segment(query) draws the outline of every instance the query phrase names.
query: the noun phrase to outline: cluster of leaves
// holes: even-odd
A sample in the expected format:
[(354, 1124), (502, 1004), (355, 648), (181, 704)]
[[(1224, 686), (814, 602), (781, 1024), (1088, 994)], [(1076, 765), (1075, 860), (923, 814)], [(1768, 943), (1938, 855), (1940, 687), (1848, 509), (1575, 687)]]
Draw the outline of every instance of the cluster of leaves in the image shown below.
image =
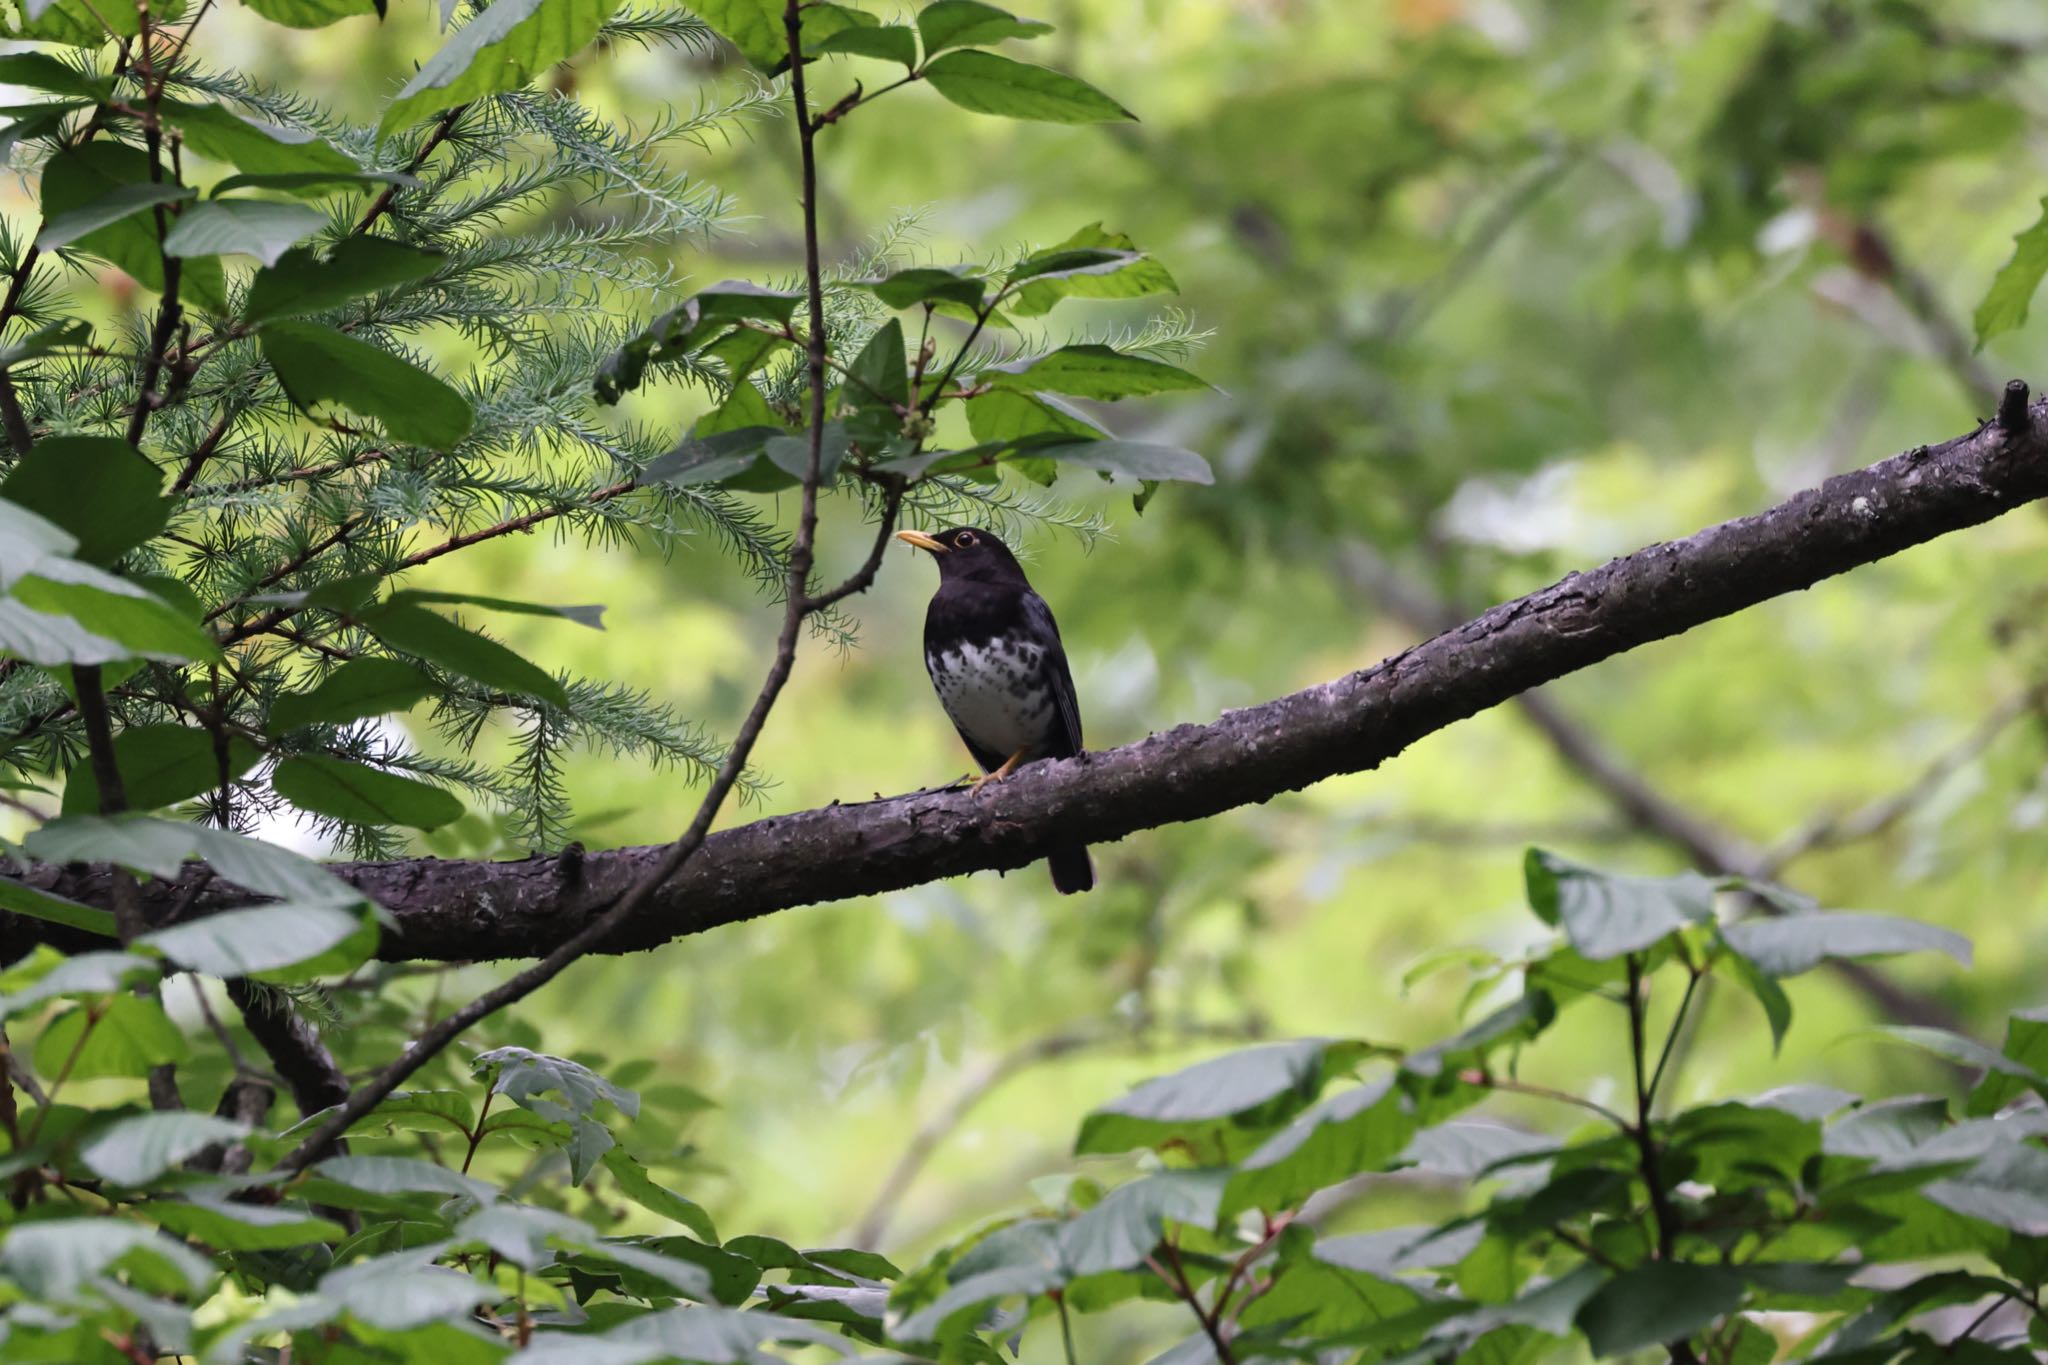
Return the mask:
[[(357, 913), (336, 913), (330, 943), (310, 941), (304, 909), (264, 907), (157, 931), (120, 952), (37, 954), (0, 975), (0, 1017), (37, 1035), (10, 1063), (35, 1101), (2, 1113), (13, 1214), (0, 1244), (0, 1284), (10, 1296), (0, 1359), (126, 1360), (147, 1348), (215, 1361), (302, 1360), (766, 1363), (778, 1344), (878, 1360), (997, 1361), (1039, 1322), (1073, 1342), (1074, 1320), (1146, 1301), (1185, 1305), (1195, 1330), (1162, 1360), (1532, 1360), (1572, 1339), (1602, 1359), (1657, 1346), (1679, 1361), (1754, 1362), (1790, 1355), (1845, 1365), (2030, 1358), (2048, 1342), (2048, 1151), (2048, 1020), (2015, 1015), (2002, 1052), (1920, 1029), (1889, 1032), (1983, 1072), (1958, 1105), (1926, 1095), (1872, 1099), (1811, 1086), (1665, 1111), (1671, 1057), (1702, 989), (1725, 980), (1753, 994), (1780, 1030), (1791, 1018), (1781, 982), (1833, 959), (1967, 948), (1946, 932), (1880, 915), (1818, 911), (1767, 888), (1701, 878), (1615, 876), (1532, 851), (1528, 902), (1557, 939), (1484, 975), (1513, 996), (1452, 1039), (1412, 1051), (1335, 1038), (1257, 1045), (1145, 1083), (1084, 1117), (1074, 1151), (1100, 1160), (1070, 1178), (1035, 1183), (1035, 1207), (985, 1225), (905, 1274), (879, 1254), (720, 1234), (706, 1210), (671, 1184), (691, 1169), (672, 1117), (705, 1101), (665, 1085), (657, 1118), (638, 1093), (576, 1061), (507, 1044), (475, 1056), (471, 1079), (395, 1094), (348, 1130), (349, 1151), (295, 1167), (290, 1149), (323, 1115), (278, 1132), (236, 1115), (68, 1104), (66, 1089), (180, 1062), (188, 1043), (143, 988), (178, 970), (289, 982), (357, 964), (370, 946)], [(1629, 1042), (1633, 1103), (1624, 1111), (1522, 1080), (1565, 1012), (1604, 1010)], [(1321, 1237), (1314, 1224), (1376, 1174), (1415, 1169), (1474, 1196), (1465, 1210), (1437, 1223)], [(1471, 1116), (1502, 1095), (1551, 1102), (1584, 1121), (1553, 1133)], [(1653, 991), (1681, 992), (1664, 1029), (1645, 1028)], [(1781, 1342), (1782, 1309), (1809, 1314), (1795, 1341)], [(302, 897), (326, 874), (291, 866)], [(1716, 914), (1776, 904), (1777, 914)]]

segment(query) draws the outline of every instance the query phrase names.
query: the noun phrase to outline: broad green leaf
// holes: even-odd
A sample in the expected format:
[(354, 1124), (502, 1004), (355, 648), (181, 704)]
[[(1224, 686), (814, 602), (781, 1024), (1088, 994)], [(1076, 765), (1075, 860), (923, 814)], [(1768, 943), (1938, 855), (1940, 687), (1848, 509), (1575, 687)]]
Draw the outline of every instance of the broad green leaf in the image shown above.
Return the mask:
[[(363, 191), (388, 187), (418, 188), (421, 182), (414, 176), (397, 171), (335, 170), (331, 171), (277, 172), (232, 175), (216, 183), (208, 193), (209, 198), (217, 198), (240, 189), (271, 189), (306, 198), (324, 197), (341, 188)], [(343, 241), (383, 241), (383, 238), (348, 238)]]
[(841, 1359), (854, 1355), (854, 1345), (828, 1328), (770, 1313), (704, 1305), (685, 1308), (673, 1308), (632, 1317), (601, 1333), (541, 1332), (506, 1365), (631, 1365), (659, 1361), (686, 1361), (696, 1365), (758, 1365), (785, 1357), (766, 1353), (761, 1347), (778, 1342), (825, 1348)]
[(979, 50), (969, 49), (950, 51), (925, 64), (924, 77), (947, 100), (970, 111), (1028, 120), (1072, 124), (1135, 119), (1135, 115), (1093, 86), (1069, 75)]
[(1123, 474), (1146, 480), (1166, 480), (1207, 484), (1213, 482), (1213, 476), (1206, 460), (1196, 452), (1170, 445), (1115, 439), (1105, 439), (1057, 444), (1035, 448), (1029, 453), (1035, 458), (1073, 464), (1107, 474)]
[(573, 56), (588, 44), (616, 8), (619, 0), (498, 0), (450, 37), (405, 85), (380, 120), (379, 133), (386, 136), (445, 109), (502, 92), (519, 89), (549, 67)]
[(330, 399), (357, 413), (379, 420), (394, 438), (438, 450), (453, 449), (469, 433), (475, 417), (469, 400), (444, 381), (387, 352), (328, 327), (302, 321), (272, 321), (259, 330), (260, 344), (292, 402), (305, 410)]
[(248, 977), (285, 984), (345, 973), (367, 960), (379, 941), (377, 925), (361, 913), (329, 905), (295, 905), (279, 904), (229, 910), (202, 916), (143, 935), (136, 943), (155, 950), (181, 967), (223, 978)]
[(437, 828), (461, 817), (465, 809), (460, 799), (443, 789), (408, 777), (323, 754), (305, 754), (281, 761), (270, 775), (273, 790), (300, 809), (350, 823), (365, 825), (395, 825), (426, 830)]
[(617, 1182), (620, 1192), (637, 1204), (682, 1226), (704, 1242), (715, 1244), (719, 1241), (711, 1219), (702, 1207), (695, 1202), (656, 1183), (642, 1165), (623, 1149), (615, 1147), (604, 1154), (603, 1164)]
[(98, 102), (112, 97), (112, 82), (108, 78), (90, 75), (46, 53), (29, 51), (0, 55), (0, 83), (23, 86), (56, 94), (78, 97), (89, 102)]
[(223, 880), (257, 893), (293, 903), (342, 906), (362, 904), (364, 896), (315, 862), (281, 847), (226, 830), (137, 815), (116, 817), (70, 816), (46, 823), (23, 839), (31, 856), (50, 863), (108, 861), (166, 880), (177, 878), (185, 857), (203, 857)]
[[(152, 180), (148, 155), (140, 149), (102, 139), (64, 150), (46, 161), (40, 171), (41, 204), (45, 225), (63, 224), (74, 211), (92, 216), (101, 211), (108, 196), (124, 191), (143, 197), (172, 191)], [(132, 211), (76, 237), (69, 247), (106, 259), (152, 291), (164, 288), (162, 257), (152, 215)], [(225, 282), (218, 260), (199, 259), (186, 263), (181, 272), (180, 297), (188, 303), (217, 315), (225, 310)]]
[[(161, 496), (162, 473), (129, 443), (109, 437), (52, 436), (38, 441), (0, 484), (0, 497), (34, 512), (76, 537), (75, 558), (106, 566), (163, 529), (171, 504)], [(94, 494), (89, 500), (78, 497), (80, 488), (90, 488)]]
[(639, 386), (649, 365), (678, 357), (716, 337), (724, 336), (734, 324), (759, 323), (787, 329), (801, 293), (769, 290), (746, 281), (728, 280), (710, 287), (657, 317), (600, 365), (593, 384), (599, 401), (610, 404)]
[(1009, 39), (1030, 39), (1051, 32), (1053, 26), (1039, 21), (1022, 19), (980, 0), (936, 0), (919, 11), (917, 22), (926, 53), (934, 55), (948, 47), (986, 46)]
[(1067, 1277), (1140, 1268), (1162, 1240), (1168, 1220), (1206, 1230), (1215, 1227), (1230, 1171), (1224, 1169), (1170, 1170), (1132, 1181), (1109, 1192), (1100, 1202), (1061, 1227), (1058, 1234), (1059, 1254)]
[(1624, 1271), (1587, 1299), (1577, 1313), (1577, 1325), (1584, 1331), (1595, 1358), (1608, 1358), (1688, 1338), (1741, 1305), (1744, 1285), (1739, 1272), (1722, 1266), (1668, 1262), (1649, 1262)]
[(1961, 1065), (2015, 1078), (2048, 1098), (2048, 1077), (2017, 1060), (1963, 1035), (1935, 1027), (1898, 1025), (1878, 1027), (1875, 1031), (1880, 1036), (1924, 1050)]
[(251, 324), (275, 318), (303, 316), (330, 310), (351, 300), (424, 279), (445, 265), (445, 256), (376, 237), (353, 236), (332, 247), (323, 261), (310, 247), (295, 248), (255, 275), (244, 304), (243, 318)]
[(1403, 1061), (1403, 1070), (1414, 1075), (1431, 1078), (1483, 1063), (1498, 1048), (1520, 1044), (1539, 1035), (1556, 1020), (1557, 1003), (1547, 991), (1531, 984), (1521, 997), (1497, 1009), (1451, 1038), (1410, 1053)]
[(558, 1245), (582, 1246), (598, 1244), (602, 1239), (595, 1229), (577, 1219), (552, 1210), (502, 1202), (480, 1210), (463, 1219), (455, 1231), (459, 1239), (482, 1244), (501, 1257), (529, 1271), (540, 1269), (553, 1259), (553, 1248)]
[(212, 1282), (217, 1272), (208, 1258), (147, 1226), (113, 1217), (52, 1218), (15, 1224), (0, 1241), (0, 1272), (36, 1299), (50, 1301), (70, 1300), (87, 1281), (117, 1265), (154, 1291), (196, 1293)]
[(566, 691), (557, 679), (497, 642), (462, 627), (418, 605), (379, 605), (357, 615), (361, 624), (387, 646), (439, 665), (480, 684), (519, 696), (535, 698), (565, 710), (571, 705)]
[(396, 659), (362, 658), (345, 662), (310, 691), (291, 691), (280, 694), (273, 704), (267, 720), (267, 732), (274, 737), (311, 724), (343, 724), (360, 719), (404, 711), (435, 692), (434, 683), (416, 667)]
[[(95, 951), (65, 957), (42, 945), (32, 957), (8, 968), (6, 994), (0, 998), (0, 1015), (13, 1016), (51, 1000), (73, 996), (110, 994), (160, 977), (160, 964), (126, 951)], [(50, 960), (39, 962), (44, 955)]]
[[(1012, 280), (1025, 278), (1017, 272), (1029, 269), (1033, 276), (1009, 298), (1009, 310), (1021, 318), (1046, 314), (1064, 298), (1125, 299), (1177, 292), (1177, 285), (1168, 271), (1154, 259), (1137, 251), (1128, 235), (1106, 231), (1099, 222), (1083, 227), (1066, 240), (1021, 262), (1011, 273)], [(1092, 267), (1047, 269), (1053, 261), (1080, 252), (1115, 254)]]
[(2043, 198), (2039, 217), (2015, 236), (2013, 253), (1997, 273), (1974, 313), (1975, 343), (1979, 349), (1991, 338), (2021, 326), (2027, 319), (2031, 301), (2048, 269), (2048, 198)]
[(774, 72), (787, 62), (789, 53), (781, 0), (696, 0), (691, 9), (738, 50), (747, 61), (763, 72)]
[[(8, 878), (0, 877), (0, 909), (112, 938), (117, 932), (113, 916), (106, 910), (86, 905), (27, 886)], [(0, 1013), (5, 1013), (5, 1005), (0, 1003)]]
[(1178, 367), (1097, 344), (1073, 344), (1038, 358), (994, 367), (981, 373), (982, 380), (1007, 388), (1049, 391), (1083, 398), (1108, 401), (1163, 392), (1209, 388), (1203, 380)]
[(115, 1122), (81, 1146), (79, 1156), (98, 1175), (117, 1184), (134, 1187), (144, 1185), (210, 1145), (237, 1140), (252, 1131), (247, 1124), (231, 1119), (200, 1112), (177, 1110), (140, 1115)]
[(1128, 1094), (1091, 1112), (1083, 1121), (1074, 1147), (1077, 1155), (1116, 1152), (1174, 1142), (1187, 1142), (1201, 1160), (1227, 1159), (1256, 1145), (1260, 1138), (1309, 1106), (1329, 1079), (1349, 1069), (1364, 1053), (1360, 1045), (1321, 1038), (1264, 1045), (1221, 1056), (1139, 1085)]
[(1319, 1337), (1369, 1327), (1413, 1311), (1425, 1301), (1417, 1286), (1401, 1283), (1390, 1274), (1358, 1268), (1325, 1258), (1313, 1238), (1303, 1228), (1298, 1236), (1292, 1231), (1281, 1240), (1278, 1254), (1267, 1273), (1272, 1287), (1247, 1304), (1239, 1322), (1246, 1332), (1285, 1329), (1289, 1336)]
[[(511, 1046), (491, 1050), (477, 1056), (471, 1064), (474, 1074), (492, 1073), (492, 1090), (548, 1118), (559, 1119), (570, 1115), (589, 1116), (599, 1103), (607, 1103), (629, 1118), (639, 1116), (639, 1099), (635, 1092), (615, 1084), (587, 1067), (565, 1058), (539, 1053), (521, 1047)], [(562, 1095), (562, 1105), (536, 1098), (548, 1092)]]
[(1530, 849), (1524, 862), (1529, 904), (1544, 923), (1561, 926), (1574, 947), (1588, 959), (1600, 962), (1644, 949), (1686, 926), (1712, 920), (1715, 886), (1711, 880), (1691, 872), (1663, 878), (1612, 874), (1575, 864), (1540, 849)]
[(426, 1194), (466, 1198), (484, 1206), (495, 1202), (499, 1193), (491, 1184), (428, 1161), (402, 1157), (374, 1155), (353, 1155), (328, 1158), (311, 1168), (323, 1179), (363, 1192), (377, 1195)]
[[(9, 369), (26, 362), (52, 354), (60, 350), (84, 348), (90, 345), (92, 332), (89, 324), (80, 318), (52, 322), (36, 328), (5, 344), (0, 344), (0, 370)], [(0, 156), (5, 156), (5, 149), (0, 147)]]
[[(771, 464), (798, 483), (809, 475), (811, 445), (808, 435), (775, 435), (764, 444), (763, 451)], [(846, 423), (828, 422), (820, 431), (819, 458), (819, 478), (821, 485), (829, 487), (834, 474), (850, 451)]]
[(311, 132), (242, 118), (219, 104), (165, 100), (161, 107), (163, 121), (180, 131), (187, 147), (203, 156), (233, 166), (247, 175), (361, 174), (362, 166), (353, 158)]
[[(113, 748), (129, 810), (144, 811), (163, 808), (220, 787), (223, 780), (222, 755), (216, 751), (214, 737), (204, 729), (169, 723), (132, 726), (115, 734)], [(67, 776), (62, 808), (65, 815), (95, 814), (100, 810), (100, 788), (89, 759), (82, 755)], [(262, 755), (249, 741), (231, 736), (225, 746), (226, 779), (233, 780), (255, 765)]]
[(1082, 277), (1116, 273), (1139, 262), (1143, 256), (1134, 250), (1107, 246), (1074, 246), (1063, 245), (1030, 254), (1005, 273), (1005, 285), (1016, 286), (1036, 280), (1053, 282)]
[(766, 443), (782, 434), (778, 427), (750, 426), (703, 436), (688, 436), (673, 450), (649, 463), (641, 477), (644, 483), (667, 483), (679, 486), (720, 482), (751, 470), (765, 451)]
[(0, 591), (6, 591), (48, 559), (69, 557), (78, 549), (77, 537), (48, 518), (0, 497)]
[(0, 119), (4, 119), (4, 126), (0, 126), (0, 157), (12, 161), (15, 148), (46, 140), (54, 143), (63, 139), (70, 116), (91, 107), (87, 102), (64, 101), (10, 106), (0, 109)]
[[(2035, 1009), (2017, 1012), (2008, 1018), (2005, 1039), (2001, 1050), (2005, 1056), (2039, 1074), (2048, 1075), (2048, 1009)], [(1996, 1113), (2025, 1090), (2025, 1082), (2016, 1077), (1988, 1071), (1968, 1097), (1966, 1112), (1973, 1116)]]
[(908, 371), (904, 347), (904, 337), (900, 321), (892, 317), (878, 329), (848, 367), (842, 394), (844, 400), (856, 407), (907, 405), (910, 398)]
[(37, 1073), (49, 1079), (63, 1074), (73, 1081), (111, 1077), (141, 1078), (157, 1065), (185, 1061), (190, 1048), (157, 999), (127, 995), (113, 995), (92, 1005), (75, 1005), (51, 1021), (37, 1041), (32, 1055)]
[(807, 43), (807, 48), (815, 55), (845, 54), (862, 56), (898, 63), (907, 68), (915, 68), (918, 54), (916, 34), (909, 28), (901, 25), (851, 25), (841, 28), (815, 43)]
[(478, 1305), (494, 1297), (492, 1288), (471, 1276), (434, 1264), (441, 1248), (430, 1246), (374, 1257), (329, 1272), (319, 1280), (316, 1297), (338, 1301), (354, 1319), (396, 1333), (466, 1316)]
[(351, 17), (375, 14), (381, 18), (385, 8), (384, 0), (242, 0), (247, 7), (263, 17), (281, 25), (301, 29), (321, 28)]
[(473, 593), (415, 589), (403, 589), (392, 593), (386, 600), (390, 604), (435, 604), (470, 605), (518, 614), (559, 618), (602, 631), (604, 606), (595, 604), (566, 606), (509, 599)]
[(138, 1206), (141, 1212), (164, 1229), (222, 1251), (250, 1251), (275, 1250), (339, 1240), (347, 1231), (339, 1224), (306, 1211), (286, 1206), (267, 1206), (197, 1198), (178, 1200), (153, 1199)]
[(192, 257), (244, 254), (256, 257), (266, 266), (274, 265), (287, 250), (327, 225), (327, 215), (300, 205), (253, 199), (213, 199), (187, 208), (164, 238), (163, 251), (169, 256)]
[[(121, 647), (118, 658), (147, 658), (171, 661), (210, 662), (220, 658), (220, 650), (212, 638), (191, 619), (149, 592), (125, 580), (108, 580), (103, 576), (86, 581), (60, 561), (45, 563), (38, 572), (14, 585), (13, 596), (17, 604), (34, 612), (70, 618), (89, 636), (112, 641)], [(106, 658), (74, 657), (56, 660), (37, 658), (36, 662), (107, 662)], [(72, 581), (56, 581), (43, 575), (63, 570)]]
[(988, 281), (965, 268), (916, 267), (898, 271), (878, 280), (856, 282), (858, 287), (866, 289), (889, 308), (906, 309), (920, 304), (949, 301), (977, 313), (982, 306)]
[(1773, 976), (1768, 975), (1747, 957), (1737, 953), (1728, 959), (1729, 966), (1736, 978), (1762, 1007), (1771, 1030), (1774, 1054), (1779, 1051), (1792, 1019), (1792, 1006), (1786, 991)]
[(1248, 1208), (1275, 1210), (1295, 1205), (1317, 1191), (1364, 1173), (1387, 1169), (1411, 1138), (1416, 1126), (1412, 1108), (1389, 1077), (1321, 1099), (1263, 1142), (1239, 1162), (1222, 1203), (1225, 1217)]
[(2035, 1145), (2015, 1141), (1992, 1150), (1966, 1171), (1935, 1181), (1925, 1187), (1924, 1196), (1944, 1208), (2030, 1237), (2048, 1236), (2048, 1153)]
[[(69, 246), (92, 233), (156, 206), (194, 198), (197, 191), (178, 184), (141, 182), (118, 185), (83, 205), (47, 217), (35, 241), (39, 250), (52, 251)], [(83, 249), (92, 249), (89, 243)]]
[(1859, 912), (1816, 912), (1752, 919), (1727, 926), (1722, 933), (1729, 946), (1771, 977), (1796, 976), (1831, 958), (1850, 959), (1931, 950), (1946, 953), (1966, 968), (1971, 962), (1969, 940), (1949, 930), (1903, 918)]
[(1013, 443), (1032, 437), (1065, 436), (1084, 443), (1106, 437), (1106, 431), (1083, 413), (1055, 396), (998, 389), (969, 400), (965, 404), (970, 432), (979, 443)]

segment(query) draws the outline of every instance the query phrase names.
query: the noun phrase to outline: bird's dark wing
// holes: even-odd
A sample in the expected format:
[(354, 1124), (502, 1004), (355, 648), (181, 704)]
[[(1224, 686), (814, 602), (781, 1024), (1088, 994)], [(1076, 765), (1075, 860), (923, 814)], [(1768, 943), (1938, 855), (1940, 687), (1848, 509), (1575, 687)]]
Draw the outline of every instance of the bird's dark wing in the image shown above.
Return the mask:
[(1034, 591), (1025, 591), (1021, 604), (1026, 622), (1033, 633), (1046, 642), (1045, 665), (1052, 688), (1065, 742), (1065, 748), (1054, 747), (1048, 751), (1048, 757), (1069, 757), (1079, 754), (1083, 747), (1081, 719), (1069, 665), (1056, 623), (1046, 603)]

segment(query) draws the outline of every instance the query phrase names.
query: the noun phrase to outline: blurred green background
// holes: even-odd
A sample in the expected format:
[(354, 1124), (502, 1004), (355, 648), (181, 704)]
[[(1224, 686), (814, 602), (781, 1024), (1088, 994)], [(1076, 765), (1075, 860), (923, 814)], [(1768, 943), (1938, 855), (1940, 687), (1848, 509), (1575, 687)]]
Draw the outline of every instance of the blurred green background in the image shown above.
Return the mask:
[[(1970, 429), (2008, 376), (2045, 379), (2039, 324), (1971, 353), (1970, 313), (2048, 187), (2048, 14), (2030, 3), (1965, 0), (1047, 0), (1024, 10), (1060, 26), (1032, 55), (1090, 78), (1139, 114), (1138, 124), (1083, 130), (975, 118), (911, 87), (823, 137), (821, 199), (830, 257), (848, 261), (906, 212), (898, 259), (941, 264), (1052, 242), (1097, 219), (1161, 257), (1180, 281), (1176, 318), (1207, 338), (1188, 361), (1218, 392), (1111, 413), (1126, 435), (1163, 434), (1210, 457), (1214, 487), (1169, 486), (1139, 517), (1125, 489), (1070, 475), (1018, 546), (1065, 631), (1092, 747), (1110, 746), (1363, 667), (1431, 632), (1435, 612), (1475, 609), (1646, 543), (1759, 509), (1831, 473)], [(1883, 966), (1886, 977), (1990, 1039), (2005, 1011), (2046, 997), (2044, 685), (2048, 520), (2031, 510), (1633, 654), (1549, 689), (1551, 732), (1511, 707), (1438, 734), (1377, 772), (1096, 850), (1101, 890), (1057, 899), (1039, 868), (781, 914), (624, 959), (582, 963), (522, 1009), (550, 1051), (656, 1062), (639, 1085), (686, 1084), (713, 1101), (687, 1128), (701, 1155), (692, 1193), (727, 1226), (813, 1244), (871, 1240), (902, 1262), (1062, 1171), (1078, 1116), (1130, 1083), (1252, 1032), (1424, 1043), (1455, 1029), (1479, 955), (1407, 982), (1409, 968), (1453, 948), (1510, 956), (1538, 930), (1521, 903), (1521, 851), (1532, 842), (1608, 867), (1661, 872), (1694, 861), (1559, 747), (1557, 729), (1738, 846), (1798, 841), (1781, 879), (1831, 906), (1893, 911), (1964, 931), (1978, 946), (1973, 971), (1933, 958)], [(606, 634), (520, 617), (503, 634), (529, 658), (642, 688), (725, 734), (757, 687), (777, 617), (712, 543), (609, 552), (536, 534), (449, 558), (418, 583), (610, 606)], [(905, 548), (858, 603), (859, 646), (811, 645), (758, 754), (771, 788), (725, 822), (950, 780), (967, 763), (924, 678), (918, 637), (933, 570)], [(1713, 998), (1677, 1079), (1681, 1102), (1811, 1079), (1895, 1092), (1944, 1084), (1934, 1066), (1858, 1034), (1884, 1010), (1823, 972), (1794, 983), (1799, 1022), (1779, 1057), (1753, 1001)], [(295, 36), (231, 8), (204, 32), (210, 58), (368, 116), (435, 40), (432, 7), (399, 3), (391, 14)], [(677, 165), (733, 196), (731, 230), (672, 248), (687, 283), (787, 277), (797, 260), (794, 145), (786, 120), (767, 116), (674, 151)], [(628, 122), (737, 95), (754, 79), (737, 60), (662, 49), (591, 54), (556, 82)], [(580, 840), (593, 847), (673, 838), (697, 797), (677, 776), (590, 754), (571, 766)], [(1576, 1019), (1535, 1066), (1611, 1072), (1618, 1032)], [(1332, 1226), (1405, 1222), (1419, 1193), (1395, 1177), (1351, 1194)], [(682, 428), (702, 396), (674, 387), (634, 398), (626, 413)], [(479, 816), (430, 848), (515, 857)], [(825, 528), (827, 563), (853, 561), (866, 539), (845, 508)], [(1140, 327), (1157, 311), (1100, 305), (1063, 325)], [(827, 98), (878, 69), (841, 63), (818, 80)], [(440, 991), (458, 999), (499, 969), (477, 966)]]

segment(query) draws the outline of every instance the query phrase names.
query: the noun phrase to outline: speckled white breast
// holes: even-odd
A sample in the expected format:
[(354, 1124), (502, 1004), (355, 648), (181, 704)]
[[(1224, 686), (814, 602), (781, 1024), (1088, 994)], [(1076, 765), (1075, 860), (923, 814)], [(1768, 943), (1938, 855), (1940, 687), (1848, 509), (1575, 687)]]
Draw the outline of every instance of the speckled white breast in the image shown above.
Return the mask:
[(956, 727), (980, 746), (1005, 758), (1021, 749), (1040, 746), (1054, 726), (1052, 689), (1045, 685), (1043, 650), (1035, 644), (999, 638), (926, 655), (926, 664), (941, 702)]

